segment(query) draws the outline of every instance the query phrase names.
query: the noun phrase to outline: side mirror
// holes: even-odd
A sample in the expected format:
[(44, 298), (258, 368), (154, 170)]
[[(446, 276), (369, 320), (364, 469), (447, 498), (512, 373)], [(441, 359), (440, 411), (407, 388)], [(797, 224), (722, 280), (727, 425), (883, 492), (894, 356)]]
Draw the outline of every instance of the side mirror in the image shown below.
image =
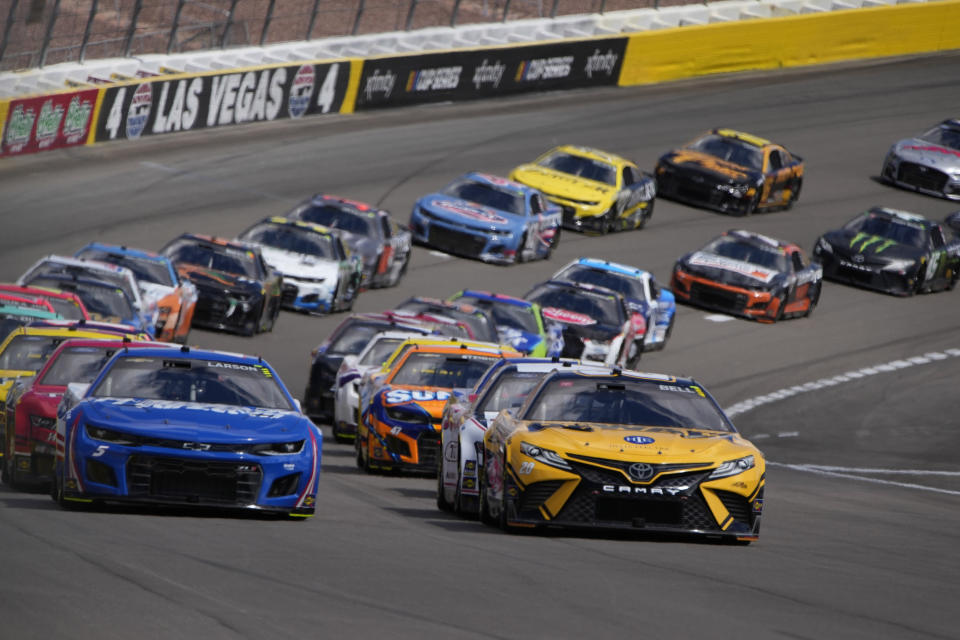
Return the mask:
[(294, 398), (294, 404), (296, 408), (296, 409), (299, 413), (303, 413), (302, 408), (301, 402), (298, 398)]

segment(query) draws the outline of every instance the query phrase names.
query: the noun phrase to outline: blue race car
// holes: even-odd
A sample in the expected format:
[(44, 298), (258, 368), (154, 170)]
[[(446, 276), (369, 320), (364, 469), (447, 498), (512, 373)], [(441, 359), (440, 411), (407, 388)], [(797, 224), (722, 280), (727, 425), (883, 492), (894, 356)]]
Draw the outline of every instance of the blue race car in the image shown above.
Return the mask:
[(458, 178), (439, 192), (424, 196), (415, 203), (411, 216), (410, 226), (414, 242), (430, 246), (442, 251), (495, 263), (507, 264), (549, 257), (560, 239), (561, 211), (559, 207), (549, 202), (538, 190), (500, 177), (474, 172)]
[(485, 291), (467, 289), (459, 291), (448, 298), (452, 302), (465, 302), (490, 313), (496, 324), (500, 344), (508, 344), (523, 354), (538, 357), (559, 356), (563, 351), (562, 325), (546, 320), (539, 305), (521, 298)]
[(566, 265), (552, 276), (552, 280), (600, 286), (617, 292), (624, 296), (630, 309), (641, 314), (646, 322), (646, 328), (644, 338), (644, 351), (662, 350), (672, 331), (676, 309), (675, 297), (671, 291), (660, 286), (650, 272), (630, 266), (592, 258), (581, 258)]
[(271, 366), (259, 358), (184, 347), (131, 346), (118, 351), (91, 384), (70, 384), (58, 411), (56, 460), (52, 495), (65, 508), (95, 501), (108, 501), (260, 510), (307, 518), (314, 513), (321, 454), (321, 433), (300, 410)]

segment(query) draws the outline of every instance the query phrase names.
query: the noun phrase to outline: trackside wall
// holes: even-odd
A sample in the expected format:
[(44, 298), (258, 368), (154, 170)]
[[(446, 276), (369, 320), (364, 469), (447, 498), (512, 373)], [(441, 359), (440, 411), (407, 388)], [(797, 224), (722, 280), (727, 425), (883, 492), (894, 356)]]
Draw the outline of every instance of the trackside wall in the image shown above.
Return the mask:
[(73, 146), (239, 124), (451, 100), (485, 99), (527, 91), (542, 91), (606, 85), (641, 85), (711, 74), (794, 67), (842, 61), (960, 49), (960, 0), (940, 1), (708, 24), (625, 34), (408, 54), (285, 63), (237, 69), (161, 75), (97, 86), (89, 85), (46, 94), (0, 100), (0, 157)]
[(718, 23), (634, 34), (630, 36), (619, 80), (619, 86), (647, 84), (711, 74), (805, 66), (842, 61), (934, 52), (960, 48), (960, 1), (947, 0), (919, 5), (899, 5), (793, 16), (772, 19)]

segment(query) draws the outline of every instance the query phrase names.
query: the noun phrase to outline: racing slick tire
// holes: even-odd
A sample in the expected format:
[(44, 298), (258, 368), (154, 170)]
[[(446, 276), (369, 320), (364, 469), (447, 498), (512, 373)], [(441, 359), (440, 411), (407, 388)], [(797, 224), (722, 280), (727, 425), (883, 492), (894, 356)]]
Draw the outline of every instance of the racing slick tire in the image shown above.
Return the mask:
[(439, 510), (446, 512), (454, 512), (454, 504), (447, 501), (444, 495), (443, 475), (442, 468), (442, 463), (438, 464), (437, 477), (437, 486), (436, 503)]
[(562, 226), (557, 226), (553, 237), (545, 255), (543, 260), (550, 260), (553, 254), (554, 250), (559, 243), (560, 239)]
[(772, 321), (776, 323), (782, 320), (784, 316), (784, 310), (787, 303), (787, 299), (788, 297), (786, 291), (777, 297), (779, 303), (778, 308)]
[(527, 243), (528, 239), (528, 232), (524, 231), (524, 232), (520, 240), (516, 254), (515, 263), (519, 264), (527, 261), (526, 257), (524, 253)]
[(361, 447), (361, 440), (358, 433), (357, 437), (354, 442), (355, 446), (355, 461), (357, 468), (364, 471), (368, 470), (362, 454)]
[(810, 317), (817, 305), (822, 291), (822, 282), (817, 285), (815, 292), (810, 296), (810, 304), (805, 312), (804, 311), (803, 317)]
[(760, 192), (758, 191), (755, 195), (750, 201), (742, 210), (735, 212), (735, 216), (745, 217), (749, 216), (756, 212), (759, 205), (760, 197)]
[(478, 513), (479, 519), (484, 525), (494, 526), (496, 523), (490, 511), (489, 504), (488, 490), (484, 472), (481, 472), (479, 506)]
[(633, 342), (630, 348), (632, 355), (629, 351), (626, 362), (627, 368), (631, 370), (636, 370), (640, 363), (644, 349), (642, 343), (638, 346), (636, 341)]
[(791, 196), (790, 198), (784, 207), (784, 210), (790, 210), (795, 204), (799, 197), (802, 185), (802, 178), (798, 179), (791, 192)]

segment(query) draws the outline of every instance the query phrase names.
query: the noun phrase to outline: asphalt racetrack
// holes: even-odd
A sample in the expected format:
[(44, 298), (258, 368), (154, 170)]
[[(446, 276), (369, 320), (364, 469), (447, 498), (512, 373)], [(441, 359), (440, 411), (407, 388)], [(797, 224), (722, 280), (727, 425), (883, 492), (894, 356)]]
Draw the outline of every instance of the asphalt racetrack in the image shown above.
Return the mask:
[[(901, 299), (827, 282), (813, 317), (764, 326), (682, 306), (667, 349), (643, 356), (645, 370), (693, 375), (736, 413), (736, 425), (763, 449), (769, 462), (761, 540), (743, 548), (696, 541), (562, 533), (511, 535), (437, 511), (434, 479), (363, 475), (354, 465), (352, 448), (326, 440), (316, 517), (303, 523), (219, 514), (113, 507), (90, 512), (61, 512), (46, 495), (0, 488), (0, 638), (615, 638), (959, 638), (960, 498), (960, 291)], [(737, 128), (780, 141), (808, 162), (802, 194), (794, 210), (736, 219), (659, 199), (647, 229), (600, 238), (566, 233), (552, 260), (501, 268), (418, 249), (399, 288), (362, 293), (356, 310), (384, 310), (413, 294), (446, 295), (466, 286), (520, 295), (574, 257), (591, 256), (642, 266), (667, 283), (675, 259), (726, 229), (741, 227), (800, 243), (809, 253), (817, 236), (875, 203), (942, 218), (960, 205), (883, 186), (874, 179), (890, 143), (958, 113), (960, 56), (953, 54), (868, 64), (685, 82), (664, 86), (555, 93), (482, 103), (434, 106), (174, 135), (131, 143), (59, 151), (0, 162), (0, 280), (13, 280), (41, 254), (70, 253), (92, 239), (156, 249), (182, 230), (231, 236), (264, 216), (282, 213), (301, 198), (322, 191), (383, 204), (405, 222), (414, 199), (470, 169), (502, 174), (558, 143), (582, 143), (626, 155), (650, 171), (661, 153), (716, 125)], [(195, 330), (190, 343), (262, 355), (278, 368), (295, 396), (303, 393), (312, 349), (341, 320), (283, 313), (273, 333), (249, 339)]]

